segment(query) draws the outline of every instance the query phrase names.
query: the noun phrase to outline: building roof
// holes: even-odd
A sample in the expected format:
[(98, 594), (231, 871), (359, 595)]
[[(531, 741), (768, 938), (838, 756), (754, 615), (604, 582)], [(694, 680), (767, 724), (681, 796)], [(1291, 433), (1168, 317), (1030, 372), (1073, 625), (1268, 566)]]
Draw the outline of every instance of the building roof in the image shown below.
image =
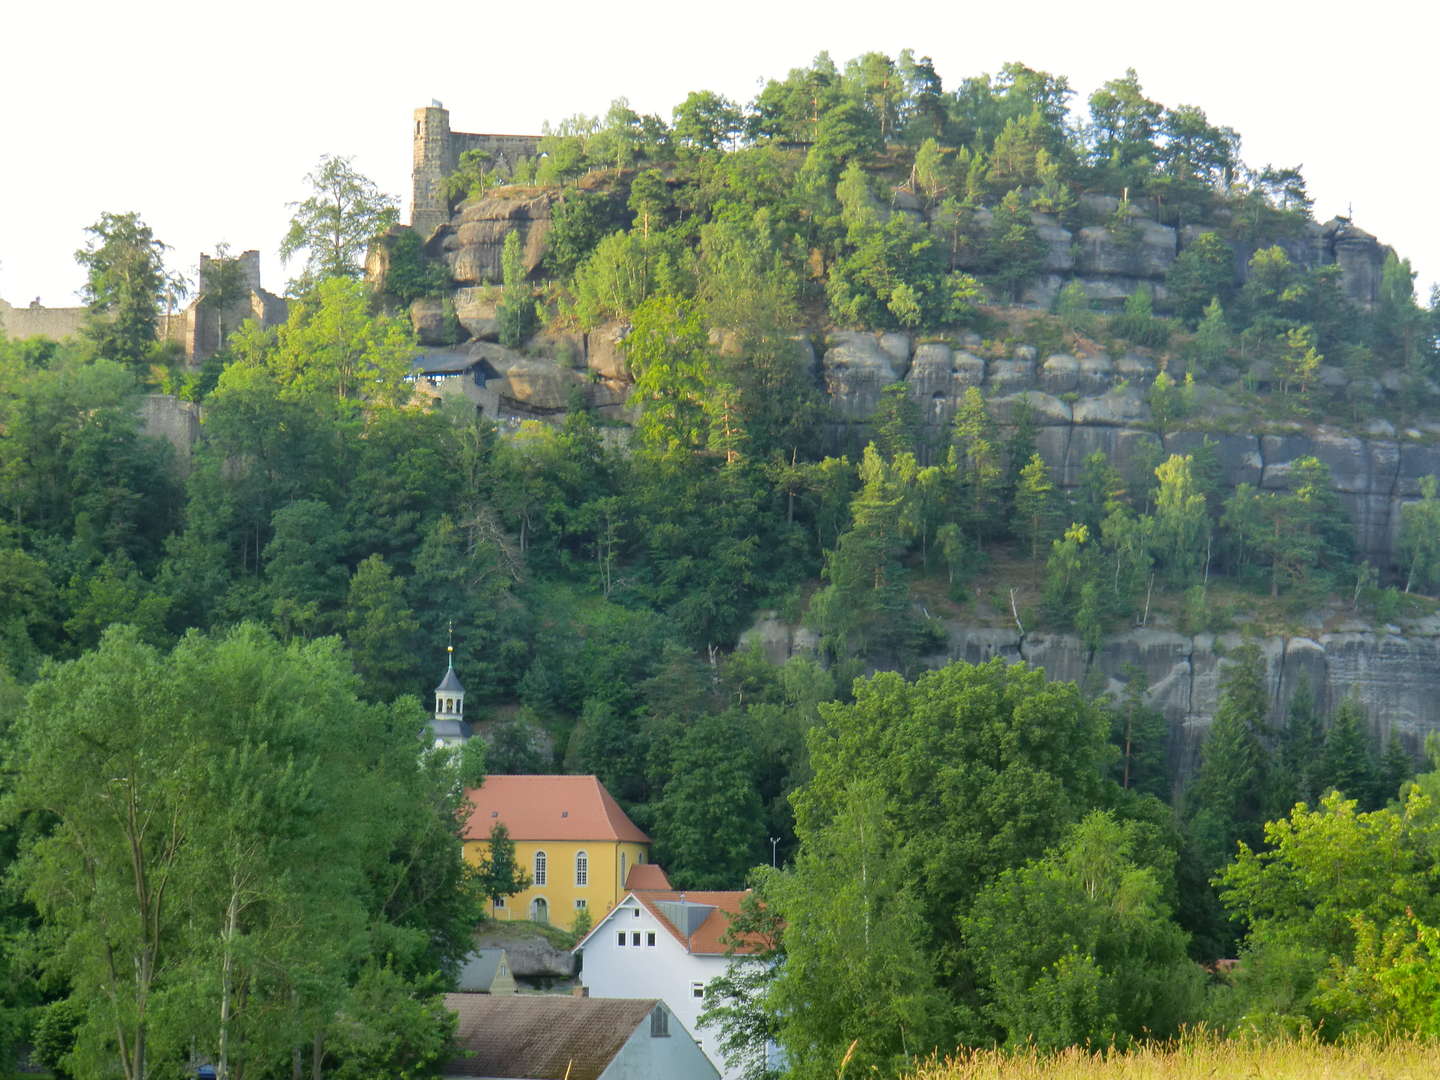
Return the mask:
[(462, 1052), (444, 1065), (444, 1075), (454, 1077), (503, 1077), (521, 1080), (596, 1080), (642, 1022), (646, 1022), (658, 1003), (655, 999), (584, 998), (553, 995), (496, 996), (477, 994), (454, 993), (445, 995), (445, 1003), (459, 1018), (456, 1041)]
[[(627, 897), (600, 921), (572, 951), (579, 952), (600, 932), (618, 911), (629, 906), (632, 900), (641, 904), (691, 955), (724, 955), (729, 947), (721, 939), (740, 910), (741, 903), (748, 891), (714, 891), (632, 890)], [(745, 955), (761, 951), (766, 945), (758, 936), (736, 945), (734, 954)]]
[(626, 876), (624, 887), (627, 891), (646, 890), (670, 890), (671, 884), (662, 867), (657, 863), (638, 863), (631, 866)]
[(471, 356), (469, 350), (439, 349), (422, 349), (411, 360), (412, 374), (420, 375), (429, 374), (453, 374), (464, 373), (476, 365), (477, 359)]
[(500, 969), (501, 961), (505, 959), (508, 970), (508, 959), (504, 948), (480, 948), (473, 951), (465, 960), (459, 976), (459, 986), (466, 991), (489, 992)]
[(436, 688), (435, 693), (445, 692), (464, 693), (464, 689), (452, 667), (448, 667), (445, 675), (442, 681)]
[(466, 791), (473, 806), (464, 834), (466, 840), (487, 840), (495, 823), (504, 823), (513, 841), (620, 841), (649, 844), (650, 838), (633, 823), (594, 775), (499, 775), (487, 777), (482, 787)]

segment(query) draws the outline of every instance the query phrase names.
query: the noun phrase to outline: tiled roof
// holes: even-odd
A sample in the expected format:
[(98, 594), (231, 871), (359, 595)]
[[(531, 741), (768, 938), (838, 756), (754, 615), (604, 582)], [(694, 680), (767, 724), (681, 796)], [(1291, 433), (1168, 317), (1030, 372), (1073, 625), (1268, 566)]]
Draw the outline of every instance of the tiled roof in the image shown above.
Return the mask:
[(627, 891), (646, 890), (669, 890), (672, 886), (662, 867), (656, 863), (637, 863), (629, 869), (623, 886)]
[[(728, 947), (721, 939), (734, 917), (738, 914), (746, 891), (704, 891), (642, 890), (631, 893), (691, 954), (722, 955)], [(682, 902), (713, 907), (707, 918), (687, 938), (661, 907), (662, 902)], [(756, 940), (737, 946), (734, 951), (741, 955), (760, 951), (763, 942)]]
[(618, 841), (649, 843), (651, 839), (633, 824), (595, 776), (547, 775), (488, 776), (481, 788), (467, 791), (473, 806), (465, 831), (466, 840), (487, 840), (497, 821), (505, 824), (512, 839), (530, 841)]
[(463, 694), (464, 689), (453, 668), (448, 668), (442, 681), (436, 688), (435, 693), (446, 692), (457, 692)]
[(652, 999), (583, 998), (549, 995), (494, 996), (479, 994), (454, 993), (445, 995), (445, 1003), (459, 1018), (456, 1041), (462, 1052), (444, 1065), (443, 1074), (449, 1077), (505, 1077), (520, 1080), (596, 1080), (640, 1024), (647, 1021), (657, 1002)]

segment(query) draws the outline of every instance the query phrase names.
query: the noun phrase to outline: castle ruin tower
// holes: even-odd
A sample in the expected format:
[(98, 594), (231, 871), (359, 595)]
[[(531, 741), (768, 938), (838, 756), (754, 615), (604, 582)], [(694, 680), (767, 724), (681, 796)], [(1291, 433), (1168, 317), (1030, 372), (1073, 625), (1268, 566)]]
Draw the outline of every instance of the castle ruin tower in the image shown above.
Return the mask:
[(427, 240), (437, 227), (449, 221), (449, 210), (444, 188), (445, 177), (455, 169), (448, 112), (439, 101), (433, 101), (431, 106), (415, 109), (414, 117), (413, 183), (411, 225), (422, 241)]
[(435, 705), (431, 728), (436, 746), (455, 746), (463, 742), (471, 734), (469, 726), (464, 720), (464, 689), (453, 668), (453, 644), (447, 647), (447, 669), (444, 677), (435, 690)]

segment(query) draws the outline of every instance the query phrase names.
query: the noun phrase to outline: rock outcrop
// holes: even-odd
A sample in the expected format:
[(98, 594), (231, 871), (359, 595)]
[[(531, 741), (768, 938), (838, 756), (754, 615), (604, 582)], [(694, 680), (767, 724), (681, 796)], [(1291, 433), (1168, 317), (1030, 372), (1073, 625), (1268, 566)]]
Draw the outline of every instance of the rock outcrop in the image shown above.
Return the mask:
[[(978, 664), (997, 656), (1042, 667), (1051, 680), (1073, 680), (1090, 687), (1120, 693), (1131, 668), (1139, 671), (1149, 686), (1149, 702), (1164, 713), (1170, 726), (1169, 762), (1172, 775), (1179, 783), (1198, 767), (1199, 749), (1218, 705), (1220, 668), (1223, 656), (1246, 640), (1237, 634), (1192, 636), (1159, 629), (1137, 629), (1107, 637), (1092, 656), (1082, 641), (1072, 635), (1029, 634), (1022, 638), (1016, 630), (951, 625), (947, 653), (928, 659), (934, 667), (956, 659)], [(1275, 716), (1281, 716), (1302, 684), (1308, 684), (1322, 713), (1352, 696), (1369, 716), (1374, 738), (1382, 743), (1394, 732), (1417, 758), (1427, 733), (1440, 730), (1440, 620), (1438, 616), (1406, 628), (1373, 628), (1357, 622), (1307, 636), (1256, 638), (1267, 665), (1267, 682)]]
[(534, 273), (543, 256), (555, 195), (548, 189), (506, 187), (468, 201), (461, 206), (448, 225), (441, 227), (427, 243), (427, 253), (443, 260), (453, 279), (463, 287), (498, 282), (502, 276), (501, 257), (506, 235), (513, 231), (519, 233), (526, 274)]

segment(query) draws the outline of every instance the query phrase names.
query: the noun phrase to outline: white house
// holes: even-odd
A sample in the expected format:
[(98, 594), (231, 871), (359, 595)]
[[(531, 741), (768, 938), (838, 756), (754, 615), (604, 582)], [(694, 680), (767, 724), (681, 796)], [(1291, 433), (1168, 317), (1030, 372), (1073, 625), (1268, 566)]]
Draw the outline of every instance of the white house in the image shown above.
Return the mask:
[[(573, 950), (581, 956), (581, 981), (593, 998), (659, 998), (690, 1031), (725, 1080), (733, 1080), (740, 1070), (728, 1070), (715, 1044), (716, 1033), (699, 1029), (698, 1018), (705, 1004), (705, 990), (710, 981), (724, 974), (729, 962), (721, 938), (739, 909), (745, 892), (695, 891), (686, 893), (669, 889), (635, 888), (638, 883), (633, 877), (626, 882), (632, 889)], [(740, 947), (740, 953), (754, 950)]]
[(446, 1006), (457, 1014), (457, 1055), (443, 1066), (443, 1076), (456, 1080), (473, 1078), (527, 1080), (719, 1080), (714, 1066), (662, 1001), (598, 999), (547, 995), (499, 996), (461, 993), (445, 995)]

